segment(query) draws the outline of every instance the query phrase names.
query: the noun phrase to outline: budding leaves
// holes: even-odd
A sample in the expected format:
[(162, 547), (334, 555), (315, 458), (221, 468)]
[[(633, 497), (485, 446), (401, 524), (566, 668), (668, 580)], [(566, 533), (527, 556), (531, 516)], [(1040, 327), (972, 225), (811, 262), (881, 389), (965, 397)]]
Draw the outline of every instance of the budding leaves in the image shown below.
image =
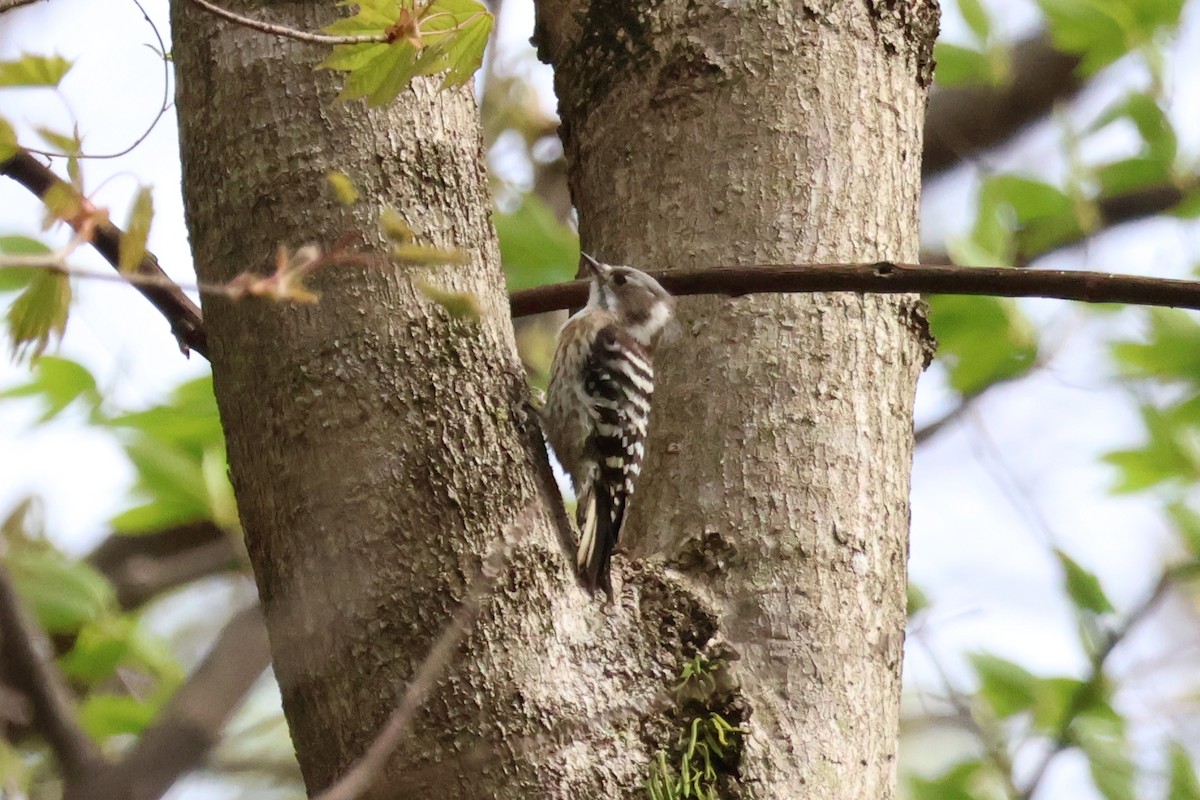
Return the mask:
[(146, 247), (153, 215), (153, 202), (150, 188), (142, 186), (135, 198), (125, 231), (122, 237), (119, 255), (119, 271), (124, 274), (136, 272), (146, 252)]
[(346, 78), (341, 97), (345, 99), (365, 98), (370, 105), (383, 105), (393, 100), (417, 76), (443, 74), (443, 88), (458, 86), (469, 80), (481, 63), (485, 46), (493, 24), (493, 17), (479, 0), (434, 0), (423, 4), (415, 0), (365, 0), (353, 4), (357, 9), (357, 14), (337, 21), (324, 30), (330, 35), (349, 36), (376, 35), (385, 37), (385, 41), (356, 44), (338, 45), (319, 67), (346, 72)]
[(0, 61), (0, 87), (56, 87), (72, 66), (72, 62), (60, 56), (46, 56), (23, 54), (21, 59)]
[[(28, 354), (36, 358), (46, 350), (52, 339), (59, 339), (65, 330), (72, 294), (68, 276), (61, 272), (44, 269), (0, 269), (0, 291), (22, 289), (21, 294), (12, 302), (7, 315), (7, 328), (14, 354), (19, 357)], [(49, 248), (34, 240), (23, 237), (0, 237), (0, 254), (31, 255), (49, 254)]]

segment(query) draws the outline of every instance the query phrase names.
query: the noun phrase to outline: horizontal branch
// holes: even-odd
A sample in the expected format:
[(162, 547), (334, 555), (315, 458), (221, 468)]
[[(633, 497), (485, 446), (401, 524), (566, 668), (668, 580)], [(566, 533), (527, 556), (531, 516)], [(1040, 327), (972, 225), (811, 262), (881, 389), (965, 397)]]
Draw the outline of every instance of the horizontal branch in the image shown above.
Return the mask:
[[(135, 288), (167, 319), (183, 353), (194, 351), (207, 358), (208, 346), (200, 309), (170, 278), (160, 267), (156, 258), (146, 251), (135, 272), (149, 280), (135, 284)], [(53, 190), (69, 193), (71, 197), (84, 201), (75, 188), (61, 179), (28, 152), (21, 150), (4, 162), (0, 162), (0, 173), (10, 177), (43, 200)], [(119, 269), (122, 232), (118, 227), (107, 221), (97, 223), (89, 242), (110, 264)]]
[(1017, 44), (1012, 48), (1011, 58), (1013, 71), (1010, 80), (1001, 86), (967, 86), (935, 90), (931, 95), (926, 116), (922, 172), (925, 177), (949, 169), (979, 150), (1004, 142), (1025, 126), (1046, 116), (1056, 103), (1073, 95), (1082, 87), (1077, 71), (1081, 59), (1055, 49), (1048, 35), (1041, 35)]
[[(1200, 282), (1152, 278), (1097, 272), (895, 264), (883, 262), (876, 264), (765, 265), (658, 274), (665, 287), (675, 295), (828, 292), (954, 294), (1053, 298), (1094, 303), (1115, 303), (1200, 309)], [(153, 255), (147, 252), (138, 267), (135, 286), (170, 322), (183, 351), (194, 350), (207, 358), (208, 346), (200, 310), (164, 272)], [(1110, 225), (1160, 213), (1178, 204), (1184, 196), (1179, 188), (1162, 185), (1102, 200), (1097, 205), (1103, 224)], [(586, 295), (586, 284), (578, 281), (513, 292), (509, 299), (514, 318), (581, 305)], [(42, 198), (57, 185), (77, 195), (76, 191), (24, 150), (0, 165), (0, 170)], [(112, 265), (118, 266), (122, 231), (106, 220), (96, 225), (90, 241)]]
[[(1200, 282), (1082, 271), (932, 266), (880, 262), (872, 264), (764, 265), (747, 267), (724, 267), (706, 270), (651, 273), (675, 296), (710, 294), (735, 297), (755, 293), (850, 292), (887, 294), (914, 293), (1050, 298), (1092, 303), (1118, 303), (1200, 310)], [(509, 299), (513, 318), (578, 306), (586, 301), (587, 283), (583, 280), (512, 292)]]
[(241, 568), (242, 560), (232, 537), (212, 521), (202, 521), (150, 533), (135, 535), (112, 534), (87, 556), (87, 562), (102, 573), (114, 586), (120, 606), (125, 609), (137, 608), (162, 593), (207, 576)]

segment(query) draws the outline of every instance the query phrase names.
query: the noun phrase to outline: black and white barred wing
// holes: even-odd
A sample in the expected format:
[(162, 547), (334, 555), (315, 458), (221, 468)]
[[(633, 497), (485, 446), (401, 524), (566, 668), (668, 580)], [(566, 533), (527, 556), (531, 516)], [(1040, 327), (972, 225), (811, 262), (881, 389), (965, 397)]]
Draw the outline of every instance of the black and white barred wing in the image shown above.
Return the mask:
[(581, 534), (576, 564), (587, 586), (592, 589), (601, 588), (610, 593), (609, 561), (620, 535), (629, 498), (633, 493), (642, 463), (653, 387), (652, 360), (632, 338), (610, 324), (599, 332), (585, 363), (583, 388), (593, 427), (587, 445), (591, 474), (580, 481), (577, 517)]

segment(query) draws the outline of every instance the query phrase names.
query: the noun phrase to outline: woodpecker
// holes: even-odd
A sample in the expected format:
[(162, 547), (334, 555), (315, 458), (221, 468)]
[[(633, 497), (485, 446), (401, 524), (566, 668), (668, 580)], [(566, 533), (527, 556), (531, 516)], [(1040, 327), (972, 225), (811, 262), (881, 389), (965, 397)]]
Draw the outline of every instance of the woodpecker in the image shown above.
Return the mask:
[(560, 462), (572, 478), (578, 502), (576, 517), (580, 533), (576, 560), (579, 575), (590, 592), (600, 588), (611, 597), (610, 558), (619, 537), (628, 503), (640, 474), (654, 382), (653, 357), (658, 342), (674, 318), (674, 300), (654, 278), (632, 267), (608, 265), (582, 254), (591, 281), (587, 305), (567, 320), (559, 333), (543, 415), (547, 437)]

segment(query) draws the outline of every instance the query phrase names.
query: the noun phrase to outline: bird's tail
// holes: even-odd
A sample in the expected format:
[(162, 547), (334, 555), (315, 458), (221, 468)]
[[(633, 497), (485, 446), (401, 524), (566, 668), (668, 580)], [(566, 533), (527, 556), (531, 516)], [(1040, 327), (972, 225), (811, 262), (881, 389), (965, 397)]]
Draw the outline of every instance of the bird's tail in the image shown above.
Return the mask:
[(581, 535), (577, 551), (577, 567), (579, 575), (585, 586), (591, 592), (601, 589), (611, 600), (612, 594), (610, 571), (611, 555), (617, 543), (623, 516), (623, 503), (614, 503), (615, 498), (603, 491), (596, 491), (594, 486), (589, 485), (578, 499), (577, 520)]

